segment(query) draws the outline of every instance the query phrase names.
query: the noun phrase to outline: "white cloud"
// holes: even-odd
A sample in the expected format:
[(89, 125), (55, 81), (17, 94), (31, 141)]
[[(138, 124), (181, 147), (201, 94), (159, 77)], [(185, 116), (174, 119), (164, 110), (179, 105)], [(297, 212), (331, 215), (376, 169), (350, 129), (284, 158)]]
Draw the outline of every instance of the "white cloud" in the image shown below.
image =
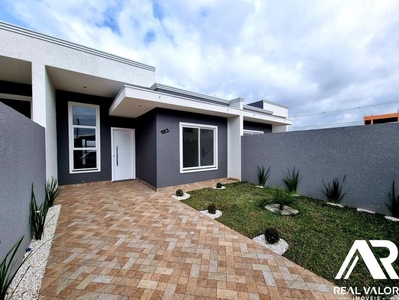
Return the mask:
[[(352, 1), (266, 1), (252, 0), (188, 1), (178, 0), (162, 1), (158, 0), (134, 1), (81, 0), (65, 1), (58, 0), (22, 1), (0, 0), (0, 4), (5, 8), (0, 14), (0, 20), (9, 20), (34, 30), (132, 59), (156, 66), (157, 82), (229, 99), (241, 96), (249, 102), (266, 98), (290, 106), (291, 115), (302, 115), (354, 107), (361, 107), (398, 100), (399, 60), (397, 53), (399, 46), (399, 20), (399, 2), (362, 0)], [(364, 114), (388, 113), (399, 108), (397, 103), (331, 114), (324, 114), (306, 118), (293, 118), (296, 127), (330, 123), (361, 122)]]

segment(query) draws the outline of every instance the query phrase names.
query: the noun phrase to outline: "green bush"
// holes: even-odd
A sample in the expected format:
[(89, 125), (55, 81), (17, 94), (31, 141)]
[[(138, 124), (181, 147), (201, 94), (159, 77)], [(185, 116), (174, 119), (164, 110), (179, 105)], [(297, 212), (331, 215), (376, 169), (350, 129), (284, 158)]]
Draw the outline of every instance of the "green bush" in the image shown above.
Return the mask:
[(299, 170), (294, 166), (294, 167), (291, 172), (289, 168), (287, 168), (287, 173), (285, 173), (282, 171), (284, 178), (283, 176), (283, 180), (287, 187), (289, 192), (292, 193), (296, 193), (301, 178), (299, 174)]
[(216, 185), (216, 188), (220, 189), (221, 187), (222, 189), (222, 183), (218, 182)]
[(263, 187), (264, 186), (265, 186), (267, 181), (270, 176), (270, 173), (271, 167), (270, 165), (266, 171), (263, 165), (262, 166), (262, 167), (257, 166), (258, 171), (257, 172), (258, 181), (258, 185)]
[(31, 191), (30, 213), (30, 221), (31, 231), (32, 237), (33, 237), (37, 240), (41, 240), (44, 230), (45, 223), (46, 217), (48, 210), (48, 205), (47, 201), (44, 201), (39, 207), (37, 204), (35, 195), (34, 193), (33, 184), (32, 182)]
[(209, 214), (216, 214), (216, 205), (212, 203), (213, 204), (208, 205), (207, 209)]
[(391, 192), (388, 192), (390, 203), (386, 203), (387, 206), (391, 212), (393, 217), (398, 218), (399, 218), (399, 195), (396, 195), (395, 186), (395, 178), (392, 183), (392, 185)]
[(292, 199), (291, 195), (286, 192), (283, 188), (279, 187), (275, 187), (272, 193), (273, 193), (273, 202), (279, 204), (279, 209), (282, 210), (284, 209), (284, 206), (289, 205), (292, 203)]
[(330, 202), (335, 203), (340, 203), (348, 191), (350, 189), (347, 189), (343, 194), (342, 189), (346, 179), (346, 175), (345, 174), (342, 180), (342, 184), (338, 178), (334, 178), (331, 184), (329, 181), (327, 184), (322, 180), (324, 186), (324, 190), (322, 190), (322, 191)]
[(176, 189), (176, 196), (181, 197), (185, 194), (184, 193), (182, 189), (178, 189), (177, 191)]
[(264, 236), (265, 234), (265, 240), (271, 244), (274, 244), (278, 242), (280, 238), (279, 235), (279, 234), (275, 228), (267, 228), (265, 231)]
[(45, 201), (47, 202), (48, 206), (48, 207), (52, 207), (54, 205), (54, 201), (59, 194), (60, 192), (57, 179), (52, 178), (52, 179), (47, 181), (45, 187), (45, 197), (46, 195)]

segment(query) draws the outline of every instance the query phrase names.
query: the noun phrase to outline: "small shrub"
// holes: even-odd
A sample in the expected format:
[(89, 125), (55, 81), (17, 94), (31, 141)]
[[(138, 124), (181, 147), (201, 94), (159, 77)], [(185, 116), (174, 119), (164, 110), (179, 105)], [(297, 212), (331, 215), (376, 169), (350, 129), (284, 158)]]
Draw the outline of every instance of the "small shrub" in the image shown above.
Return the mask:
[(392, 185), (391, 192), (388, 192), (390, 203), (386, 203), (387, 206), (391, 212), (393, 217), (398, 218), (399, 218), (399, 195), (396, 195), (395, 186), (395, 178), (392, 183)]
[(184, 193), (182, 189), (178, 189), (177, 191), (176, 189), (176, 196), (181, 197), (185, 194)]
[(342, 189), (346, 179), (346, 175), (345, 174), (342, 180), (342, 184), (338, 178), (334, 178), (331, 184), (329, 181), (327, 184), (322, 180), (324, 187), (324, 191), (322, 191), (325, 195), (327, 198), (329, 202), (336, 203), (340, 203), (348, 191), (350, 189), (347, 189), (343, 194)]
[(60, 192), (57, 179), (52, 178), (52, 179), (47, 181), (45, 187), (46, 203), (47, 201), (48, 207), (52, 207), (54, 205), (54, 201), (59, 194)]
[(287, 168), (287, 173), (284, 173), (282, 170), (283, 176), (284, 174), (283, 180), (287, 187), (289, 192), (292, 193), (296, 193), (301, 178), (299, 174), (299, 170), (294, 166), (294, 167), (291, 172), (289, 168)]
[(215, 204), (211, 204), (209, 205), (208, 205), (207, 209), (209, 214), (216, 214), (216, 206)]
[[(7, 291), (19, 269), (30, 255), (29, 255), (15, 268), (16, 261), (15, 260), (15, 256), (23, 240), (24, 236), (23, 236), (17, 240), (17, 241), (13, 246), (7, 253), (3, 259), (0, 263), (0, 299), (11, 299), (13, 293), (7, 295)], [(18, 281), (17, 288), (20, 283)]]
[(220, 189), (221, 187), (222, 189), (222, 185), (219, 181), (216, 185), (216, 188)]
[(274, 244), (278, 242), (280, 238), (279, 235), (279, 234), (275, 228), (267, 228), (265, 231), (264, 236), (265, 234), (265, 240), (271, 244)]
[(39, 207), (37, 204), (35, 195), (34, 193), (33, 184), (32, 182), (31, 193), (30, 214), (30, 221), (31, 231), (32, 237), (33, 237), (37, 240), (41, 240), (44, 230), (45, 223), (46, 217), (48, 210), (48, 205), (47, 201), (44, 201)]
[(262, 167), (257, 166), (258, 170), (257, 174), (258, 180), (258, 185), (261, 186), (265, 186), (267, 181), (270, 176), (270, 173), (271, 167), (270, 165), (266, 171), (263, 165), (262, 166)]
[(273, 202), (279, 204), (279, 209), (282, 210), (283, 210), (285, 205), (287, 205), (291, 204), (292, 200), (291, 195), (287, 193), (284, 189), (280, 187), (276, 187), (273, 191)]

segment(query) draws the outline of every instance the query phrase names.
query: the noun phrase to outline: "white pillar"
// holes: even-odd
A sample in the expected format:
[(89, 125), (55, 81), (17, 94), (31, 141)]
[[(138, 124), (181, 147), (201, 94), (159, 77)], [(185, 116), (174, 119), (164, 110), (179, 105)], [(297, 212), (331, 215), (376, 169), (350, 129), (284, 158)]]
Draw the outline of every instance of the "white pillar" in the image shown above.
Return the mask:
[(236, 179), (241, 180), (241, 137), (243, 134), (243, 116), (239, 114), (239, 116), (228, 118), (228, 177)]
[(57, 178), (57, 142), (56, 121), (55, 98), (55, 91), (44, 64), (36, 63), (32, 63), (32, 120), (45, 128), (46, 158), (46, 178), (49, 179), (52, 177)]

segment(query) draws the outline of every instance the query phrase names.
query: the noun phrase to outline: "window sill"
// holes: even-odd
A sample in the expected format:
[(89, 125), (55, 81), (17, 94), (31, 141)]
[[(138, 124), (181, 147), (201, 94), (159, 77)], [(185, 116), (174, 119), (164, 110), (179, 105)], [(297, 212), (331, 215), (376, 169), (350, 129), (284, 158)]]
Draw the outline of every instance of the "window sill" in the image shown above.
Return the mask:
[(74, 170), (69, 172), (69, 174), (73, 175), (74, 174), (79, 174), (90, 173), (101, 172), (101, 170), (99, 169), (86, 169), (84, 170)]
[(192, 169), (188, 169), (184, 170), (186, 169), (180, 170), (181, 175), (182, 174), (189, 173), (200, 172), (209, 171), (213, 171), (218, 170), (218, 167), (203, 167), (199, 168)]

